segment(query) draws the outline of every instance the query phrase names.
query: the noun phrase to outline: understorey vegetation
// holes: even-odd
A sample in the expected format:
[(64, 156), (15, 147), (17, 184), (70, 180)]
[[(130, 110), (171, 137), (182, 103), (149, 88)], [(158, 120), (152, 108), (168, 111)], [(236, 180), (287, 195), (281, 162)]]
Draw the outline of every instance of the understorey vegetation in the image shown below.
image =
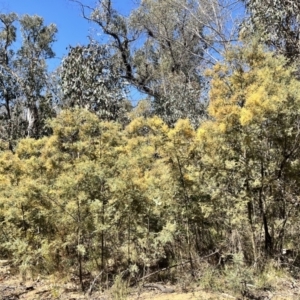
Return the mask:
[[(265, 275), (289, 271), (296, 276), (300, 263), (298, 255), (300, 239), (300, 93), (298, 47), (290, 32), (271, 36), (270, 24), (254, 16), (259, 9), (264, 10), (257, 1), (241, 1), (250, 16), (241, 22), (239, 40), (234, 44), (217, 20), (222, 14), (222, 1), (208, 1), (211, 5), (201, 6), (200, 1), (142, 1), (141, 6), (126, 19), (111, 7), (111, 2), (103, 0), (87, 14), (85, 5), (77, 1), (85, 17), (96, 24), (110, 39), (106, 46), (93, 41), (89, 45), (73, 47), (58, 69), (49, 75), (45, 60), (55, 56), (51, 48), (57, 30), (54, 25), (44, 26), (42, 18), (35, 16), (0, 15), (1, 28), (0, 77), (0, 137), (0, 256), (10, 261), (24, 276), (40, 274), (69, 278), (74, 275), (85, 292), (93, 280), (110, 283), (116, 291), (144, 280), (165, 280), (176, 282), (186, 276), (200, 282), (204, 288), (217, 288), (216, 279), (221, 274), (227, 278), (223, 285), (238, 292), (242, 282), (252, 282), (260, 273), (259, 283), (262, 287), (272, 283)], [(126, 98), (128, 84), (148, 95), (134, 107)], [(294, 10), (283, 13), (280, 5), (271, 8), (292, 22), (300, 17), (296, 0)], [(15, 53), (12, 46), (16, 39), (17, 29), (14, 22), (20, 22), (24, 43)], [(144, 43), (135, 51), (129, 44), (141, 36)], [(210, 11), (216, 11), (216, 19), (208, 19)], [(244, 38), (247, 32), (256, 34), (253, 39)]]

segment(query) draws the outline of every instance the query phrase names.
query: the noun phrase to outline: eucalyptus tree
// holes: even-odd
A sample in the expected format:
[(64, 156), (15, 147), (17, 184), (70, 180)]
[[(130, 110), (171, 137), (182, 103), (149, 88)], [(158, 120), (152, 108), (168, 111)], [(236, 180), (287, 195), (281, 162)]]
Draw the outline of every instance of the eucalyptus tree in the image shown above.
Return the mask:
[(148, 0), (142, 1), (137, 9), (131, 11), (130, 15), (126, 17), (114, 9), (110, 0), (99, 0), (94, 8), (86, 5), (80, 0), (70, 0), (79, 4), (84, 18), (98, 25), (102, 34), (107, 38), (110, 49), (114, 55), (115, 63), (119, 70), (121, 76), (131, 85), (152, 98), (153, 112), (162, 117), (168, 124), (172, 124), (180, 118), (190, 118), (196, 126), (205, 112), (205, 104), (200, 101), (204, 83), (202, 73), (205, 63), (205, 51), (210, 45), (210, 40), (204, 38), (206, 33), (205, 22), (201, 23), (194, 18), (189, 7), (190, 1), (181, 0), (188, 9), (166, 0), (162, 1)]
[[(174, 123), (180, 118), (189, 118), (196, 124), (203, 112), (203, 107), (200, 101), (203, 79), (200, 70), (200, 66), (203, 65), (204, 51), (209, 46), (208, 42), (202, 38), (194, 31), (195, 27), (203, 36), (204, 32), (204, 25), (195, 22), (189, 10), (174, 4), (169, 1), (159, 1), (147, 0), (141, 2), (140, 7), (131, 13), (129, 21), (131, 26), (141, 34), (145, 36), (145, 43), (134, 53), (133, 58), (134, 65), (138, 66), (136, 72), (138, 78), (147, 78), (147, 85), (155, 92), (154, 103), (154, 111), (170, 124)], [(182, 1), (188, 6), (190, 4), (186, 1)]]
[[(55, 40), (57, 29), (55, 24), (45, 25), (42, 17), (25, 15), (19, 18), (14, 12), (10, 14), (0, 14), (0, 21), (2, 24), (2, 29), (0, 33), (0, 83), (1, 119), (1, 138), (12, 146), (12, 142), (20, 137), (25, 136), (39, 137), (43, 131), (43, 121), (51, 111), (51, 105), (46, 101), (50, 99), (44, 96), (48, 80), (46, 60), (54, 57), (54, 53), (52, 49), (52, 45)], [(20, 48), (16, 49), (15, 43), (19, 41), (17, 35), (17, 22), (19, 22), (22, 40)]]
[(53, 52), (52, 45), (55, 40), (55, 35), (57, 31), (56, 25), (52, 24), (46, 26), (42, 17), (25, 15), (20, 18), (21, 31), (23, 40), (21, 48), (17, 52), (15, 64), (18, 69), (19, 75), (22, 81), (22, 93), (25, 98), (28, 117), (27, 119), (28, 123), (27, 132), (29, 136), (39, 137), (42, 129), (43, 115), (44, 112), (38, 108), (42, 108), (41, 102), (45, 102), (45, 97), (43, 93), (46, 87), (48, 77), (46, 60), (54, 57), (55, 53)]
[(96, 113), (101, 119), (114, 120), (123, 120), (126, 112), (126, 83), (120, 75), (119, 71), (114, 63), (114, 57), (107, 46), (97, 44), (92, 42), (86, 46), (82, 46), (70, 47), (70, 51), (63, 61), (60, 74), (61, 83), (61, 87), (63, 95), (62, 107), (72, 107), (77, 106), (82, 108), (86, 108)]
[(16, 33), (17, 29), (14, 23), (17, 21), (17, 15), (13, 13), (7, 15), (3, 14), (0, 15), (0, 19), (2, 27), (0, 34), (0, 52), (0, 88), (1, 110), (1, 138), (10, 141), (16, 131), (12, 122), (15, 113), (16, 101), (20, 94), (20, 88), (18, 78), (12, 71), (13, 69), (13, 58), (15, 53), (12, 49), (12, 45), (16, 40)]
[(249, 15), (248, 21), (244, 23), (243, 30), (245, 32), (251, 33), (258, 32), (261, 40), (273, 49), (286, 56), (287, 58), (292, 59), (299, 58), (300, 54), (300, 2), (296, 0), (273, 0), (269, 1), (251, 0), (242, 0), (246, 5)]
[[(172, 5), (185, 12), (193, 20), (190, 30), (204, 42), (209, 46), (204, 49), (204, 61), (209, 66), (214, 65), (224, 59), (224, 55), (230, 48), (233, 44), (238, 42), (238, 37), (240, 25), (244, 17), (245, 6), (241, 2), (233, 0), (213, 0), (209, 1), (193, 0), (188, 1), (176, 0), (167, 0), (169, 5)], [(204, 34), (203, 35), (203, 29), (204, 27)]]

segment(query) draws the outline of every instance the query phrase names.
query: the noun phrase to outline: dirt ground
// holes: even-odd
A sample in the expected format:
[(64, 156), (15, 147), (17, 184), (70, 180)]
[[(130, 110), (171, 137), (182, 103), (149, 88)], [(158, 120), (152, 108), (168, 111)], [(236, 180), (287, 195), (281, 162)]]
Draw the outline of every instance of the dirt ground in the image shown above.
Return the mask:
[[(52, 300), (56, 299), (63, 300), (77, 300), (81, 299), (92, 300), (102, 300), (119, 299), (108, 292), (103, 293), (97, 292), (89, 294), (83, 294), (78, 291), (78, 285), (70, 283), (54, 282), (49, 279), (43, 279), (37, 278), (34, 280), (28, 280), (24, 281), (20, 276), (11, 274), (9, 262), (4, 260), (0, 260), (0, 300)], [(129, 294), (127, 300), (189, 300), (197, 299), (218, 300), (241, 299), (274, 300), (300, 300), (300, 281), (278, 280), (278, 284), (275, 290), (258, 292), (245, 294), (244, 298), (240, 295), (235, 296), (228, 293), (217, 293), (196, 289), (192, 291), (182, 292), (180, 287), (176, 286), (167, 286), (165, 292), (155, 286), (150, 287), (144, 287), (137, 289), (132, 289)], [(162, 284), (157, 284), (158, 287), (162, 287)]]

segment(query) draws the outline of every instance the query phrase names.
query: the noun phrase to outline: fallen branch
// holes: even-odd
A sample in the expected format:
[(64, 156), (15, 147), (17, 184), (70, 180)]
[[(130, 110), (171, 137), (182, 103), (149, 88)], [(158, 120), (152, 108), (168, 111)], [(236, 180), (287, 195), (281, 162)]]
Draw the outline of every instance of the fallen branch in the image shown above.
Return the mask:
[(149, 283), (151, 284), (144, 284), (143, 287), (148, 288), (153, 288), (158, 289), (163, 293), (174, 293), (176, 289), (172, 288), (165, 287), (162, 285), (154, 283)]
[(91, 296), (92, 292), (94, 288), (94, 286), (98, 278), (102, 275), (103, 271), (101, 271), (94, 279), (90, 286), (90, 287), (87, 292), (87, 295), (90, 296)]
[(190, 262), (188, 261), (184, 261), (186, 262), (182, 262), (178, 264), (158, 270), (143, 277), (137, 280), (135, 283), (139, 282), (156, 274), (170, 269), (175, 267), (184, 265)]
[[(158, 273), (169, 270), (175, 267), (182, 266), (186, 264), (190, 263), (190, 260), (187, 260), (187, 261), (176, 264), (165, 268), (163, 268), (147, 275), (135, 281), (135, 283), (130, 286), (132, 286), (139, 282), (144, 280), (145, 279), (150, 277)], [(200, 260), (203, 260), (208, 258), (220, 252), (218, 251), (220, 250), (216, 250), (216, 251), (206, 256), (200, 258)]]
[(43, 294), (51, 291), (51, 289), (44, 289), (46, 290), (36, 291), (35, 294)]

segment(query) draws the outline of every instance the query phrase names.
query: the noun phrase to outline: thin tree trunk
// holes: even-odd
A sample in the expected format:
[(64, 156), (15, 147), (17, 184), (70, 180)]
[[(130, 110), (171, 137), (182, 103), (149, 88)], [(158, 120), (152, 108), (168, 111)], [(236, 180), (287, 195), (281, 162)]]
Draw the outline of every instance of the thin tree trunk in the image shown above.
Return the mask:
[(263, 224), (265, 240), (264, 242), (265, 244), (265, 253), (270, 256), (272, 253), (272, 238), (269, 232), (268, 221), (266, 212), (265, 205), (263, 197), (264, 179), (264, 170), (263, 163), (261, 163), (261, 176), (262, 182), (261, 187), (259, 191), (259, 206), (261, 211)]

